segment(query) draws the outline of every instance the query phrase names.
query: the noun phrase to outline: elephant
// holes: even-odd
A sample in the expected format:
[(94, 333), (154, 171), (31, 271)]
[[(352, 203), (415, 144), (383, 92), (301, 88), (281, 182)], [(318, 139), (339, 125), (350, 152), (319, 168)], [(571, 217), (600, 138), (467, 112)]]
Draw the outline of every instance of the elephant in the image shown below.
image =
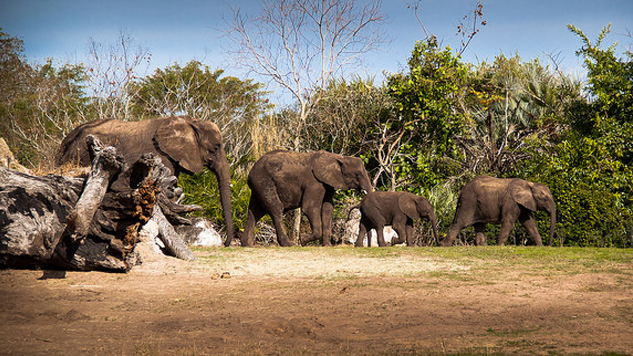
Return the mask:
[[(366, 234), (373, 229), (377, 232), (379, 247), (387, 246), (383, 234), (383, 229), (385, 225), (391, 225), (398, 235), (397, 239), (392, 240), (392, 245), (407, 242), (407, 246), (414, 246), (413, 223), (417, 220), (421, 218), (427, 219), (431, 224), (434, 237), (437, 242), (438, 237), (436, 222), (436, 218), (432, 207), (429, 201), (425, 198), (409, 192), (399, 192), (375, 191), (366, 195), (359, 206), (361, 213), (358, 236), (355, 243), (355, 247), (363, 247), (363, 242)], [(371, 238), (368, 238), (368, 246), (371, 246)]]
[[(300, 237), (298, 241), (302, 244), (322, 238), (322, 244), (329, 247), (332, 243), (333, 197), (336, 189), (354, 189), (369, 192), (373, 191), (369, 177), (360, 158), (335, 154), (324, 151), (306, 153), (281, 150), (275, 150), (266, 154), (255, 163), (249, 173), (247, 182), (251, 190), (251, 195), (248, 208), (248, 215), (244, 230), (240, 239), (242, 246), (253, 246), (253, 235), (256, 222), (266, 214), (270, 215), (274, 224), (279, 245), (284, 246), (293, 246), (284, 229), (282, 216), (284, 212), (300, 207), (307, 216), (313, 233), (305, 238)], [(230, 240), (226, 240), (226, 245), (230, 244)]]
[(555, 230), (556, 216), (556, 207), (550, 190), (546, 185), (515, 178), (496, 178), (488, 176), (480, 176), (467, 183), (460, 193), (453, 223), (447, 235), (441, 242), (441, 246), (451, 246), (461, 230), (474, 224), (477, 245), (486, 245), (486, 239), (483, 232), (487, 223), (501, 223), (498, 239), (498, 245), (504, 245), (517, 219), (522, 223), (537, 246), (543, 246), (532, 212), (539, 210), (544, 210), (550, 214), (549, 246), (551, 246)]
[(72, 130), (62, 141), (56, 162), (59, 167), (67, 162), (89, 167), (91, 163), (85, 138), (89, 134), (97, 136), (104, 144), (115, 146), (128, 164), (135, 163), (144, 153), (153, 153), (160, 157), (164, 166), (171, 170), (176, 177), (181, 173), (199, 173), (206, 166), (216, 175), (228, 238), (232, 238), (234, 231), (231, 209), (230, 172), (229, 164), (225, 154), (220, 131), (216, 124), (186, 116), (179, 116), (127, 122), (110, 119), (104, 119), (84, 123)]

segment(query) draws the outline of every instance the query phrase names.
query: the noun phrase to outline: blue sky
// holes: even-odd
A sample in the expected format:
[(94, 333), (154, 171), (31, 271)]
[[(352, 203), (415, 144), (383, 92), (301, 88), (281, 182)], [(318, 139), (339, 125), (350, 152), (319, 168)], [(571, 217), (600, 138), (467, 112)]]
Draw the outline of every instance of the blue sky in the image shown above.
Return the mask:
[[(258, 7), (260, 0), (217, 1), (187, 0), (168, 1), (156, 0), (0, 0), (0, 25), (7, 34), (24, 39), (26, 58), (31, 62), (43, 63), (47, 57), (59, 62), (86, 62), (89, 38), (104, 44), (112, 43), (122, 31), (133, 37), (137, 44), (147, 48), (152, 54), (151, 71), (177, 62), (183, 64), (194, 59), (199, 60), (213, 68), (225, 69), (227, 74), (245, 78), (244, 73), (233, 67), (226, 51), (227, 44), (217, 29), (223, 27), (223, 16), (230, 16), (229, 7), (237, 5), (245, 9)], [(631, 49), (633, 42), (627, 31), (633, 32), (633, 0), (482, 0), (484, 16), (487, 24), (473, 40), (462, 58), (469, 62), (491, 61), (499, 54), (511, 55), (518, 53), (524, 61), (539, 57), (546, 61), (546, 54), (557, 56), (564, 71), (582, 76), (582, 62), (574, 53), (581, 45), (580, 40), (565, 27), (571, 23), (583, 30), (591, 39), (595, 39), (602, 28), (611, 22), (612, 31), (606, 43), (619, 42), (619, 50)], [(383, 10), (388, 18), (383, 30), (392, 40), (382, 52), (366, 55), (366, 65), (356, 74), (380, 76), (383, 71), (395, 72), (403, 68), (416, 40), (422, 39), (424, 34), (412, 10), (406, 7), (414, 0), (383, 0)], [(457, 48), (461, 39), (455, 35), (461, 19), (476, 6), (477, 0), (422, 0), (421, 19), (429, 32), (435, 34), (443, 44)]]

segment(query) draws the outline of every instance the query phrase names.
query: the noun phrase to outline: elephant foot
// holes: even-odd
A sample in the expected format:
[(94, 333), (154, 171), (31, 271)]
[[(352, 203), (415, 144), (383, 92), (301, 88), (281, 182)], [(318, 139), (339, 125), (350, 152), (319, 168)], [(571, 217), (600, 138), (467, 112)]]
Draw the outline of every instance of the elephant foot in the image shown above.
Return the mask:
[(278, 240), (280, 246), (283, 247), (289, 247), (294, 246), (296, 245), (287, 238), (286, 239), (282, 239)]
[(305, 246), (309, 243), (316, 240), (312, 235), (306, 234), (302, 234), (298, 239), (299, 245), (301, 246)]
[(452, 241), (450, 241), (442, 240), (441, 242), (440, 240), (439, 246), (444, 247), (448, 247), (452, 246)]

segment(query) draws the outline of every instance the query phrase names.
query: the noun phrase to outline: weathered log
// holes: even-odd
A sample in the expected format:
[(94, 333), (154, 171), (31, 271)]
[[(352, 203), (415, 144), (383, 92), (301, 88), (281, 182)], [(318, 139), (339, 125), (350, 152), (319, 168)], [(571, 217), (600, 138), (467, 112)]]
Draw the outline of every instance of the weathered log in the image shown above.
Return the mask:
[(158, 232), (162, 242), (163, 242), (168, 253), (184, 260), (195, 260), (196, 258), (184, 242), (176, 232), (173, 226), (169, 222), (163, 213), (160, 206), (155, 205), (153, 211), (152, 220), (154, 220), (158, 227)]
[(0, 166), (0, 265), (14, 265), (19, 266), (25, 264), (42, 263), (51, 259), (56, 248), (66, 229), (66, 221), (82, 191), (84, 180), (80, 178), (68, 178), (57, 176), (36, 177)]
[(94, 138), (89, 138), (93, 160), (92, 171), (87, 179), (56, 176), (36, 177), (0, 167), (0, 266), (29, 266), (34, 265), (50, 268), (89, 270), (128, 271), (139, 259), (134, 250), (140, 228), (153, 216), (162, 216), (162, 223), (166, 224), (161, 231), (174, 253), (187, 259), (194, 258), (192, 253), (174, 232), (168, 220), (184, 222), (188, 220), (177, 215), (183, 212), (200, 209), (196, 206), (184, 206), (178, 203), (182, 200), (182, 191), (177, 185), (177, 180), (155, 155), (148, 154), (129, 167), (122, 164), (123, 160), (112, 147), (104, 147)]
[(89, 175), (85, 182), (84, 188), (82, 193), (67, 221), (67, 232), (73, 241), (82, 240), (86, 235), (95, 213), (100, 206), (109, 185), (111, 178), (125, 167), (125, 162), (122, 157), (118, 155), (114, 147), (105, 147), (94, 135), (87, 135), (86, 140), (92, 156), (92, 167)]

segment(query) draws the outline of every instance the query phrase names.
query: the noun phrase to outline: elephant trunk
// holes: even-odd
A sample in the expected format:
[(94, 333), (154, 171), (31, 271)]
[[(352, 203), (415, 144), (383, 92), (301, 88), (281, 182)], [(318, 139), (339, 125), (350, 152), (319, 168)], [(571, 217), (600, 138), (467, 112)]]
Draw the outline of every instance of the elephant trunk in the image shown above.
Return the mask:
[(363, 175), (361, 178), (360, 182), (360, 186), (361, 190), (364, 190), (364, 193), (367, 194), (373, 192), (373, 187), (369, 178), (369, 177), (365, 171)]
[(431, 222), (433, 234), (435, 241), (439, 246), (439, 241), (437, 227), (437, 223), (435, 215), (433, 212), (430, 212), (429, 217), (429, 221)]
[(227, 237), (225, 241), (225, 246), (229, 246), (234, 238), (234, 229), (231, 205), (231, 187), (230, 170), (228, 162), (224, 154), (213, 168), (217, 179), (223, 213), (223, 217), (225, 221)]
[(556, 209), (554, 208), (553, 207), (550, 211), (550, 224), (549, 243), (548, 241), (549, 246), (552, 246), (554, 236), (555, 232), (556, 216)]

